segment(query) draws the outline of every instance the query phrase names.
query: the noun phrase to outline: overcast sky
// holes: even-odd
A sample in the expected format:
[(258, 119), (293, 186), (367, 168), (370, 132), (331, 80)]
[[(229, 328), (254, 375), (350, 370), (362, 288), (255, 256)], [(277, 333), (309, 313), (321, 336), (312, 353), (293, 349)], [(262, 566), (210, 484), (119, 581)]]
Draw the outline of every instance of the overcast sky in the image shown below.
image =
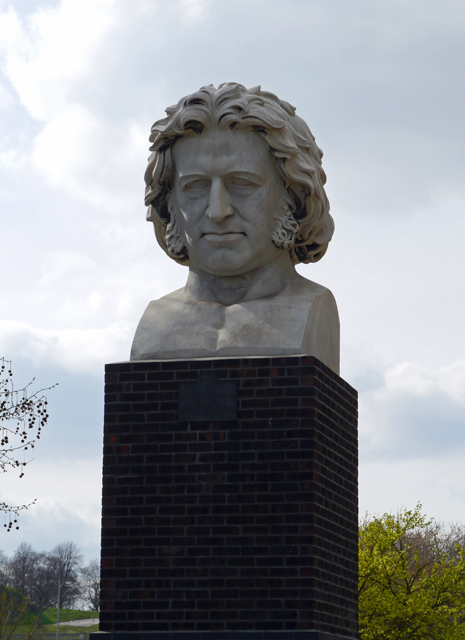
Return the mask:
[(78, 543), (89, 559), (98, 556), (99, 544), (104, 363), (128, 359), (134, 330), (147, 302), (183, 285), (188, 271), (162, 253), (145, 218), (143, 175), (147, 158), (149, 128), (176, 100), (206, 84), (236, 81), (250, 87), (258, 84), (289, 102), (308, 123), (324, 153), (327, 189), (337, 230), (326, 255), (319, 264), (299, 267), (301, 274), (332, 289), (338, 303), (341, 321), (341, 375), (360, 392), (360, 512), (381, 513), (422, 503), (427, 514), (443, 521), (465, 521), (465, 355), (464, 351), (465, 153), (465, 3), (461, 0), (234, 0), (137, 0), (0, 0), (0, 207), (1, 217), (0, 354), (12, 360), (19, 387), (36, 375), (36, 386), (60, 385), (49, 393), (51, 419), (23, 480), (12, 472), (2, 476), (0, 500), (22, 503), (37, 498), (37, 504), (22, 516), (19, 532), (1, 534), (0, 548), (9, 553), (23, 540), (45, 551), (64, 539)]

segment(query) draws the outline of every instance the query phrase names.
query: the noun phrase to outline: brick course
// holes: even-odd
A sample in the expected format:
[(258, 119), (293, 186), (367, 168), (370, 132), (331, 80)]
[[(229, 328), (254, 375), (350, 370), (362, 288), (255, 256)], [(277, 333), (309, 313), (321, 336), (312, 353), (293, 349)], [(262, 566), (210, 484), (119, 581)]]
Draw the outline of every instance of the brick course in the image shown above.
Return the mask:
[[(133, 362), (106, 365), (102, 525), (102, 564), (100, 628), (123, 640), (139, 638), (169, 640), (197, 637), (230, 640), (236, 630), (261, 640), (264, 632), (273, 631), (272, 638), (357, 638), (357, 393), (343, 380), (312, 356), (267, 357)], [(179, 382), (193, 381), (205, 370), (214, 371), (219, 380), (237, 381), (238, 420), (225, 421), (181, 422), (177, 420)]]

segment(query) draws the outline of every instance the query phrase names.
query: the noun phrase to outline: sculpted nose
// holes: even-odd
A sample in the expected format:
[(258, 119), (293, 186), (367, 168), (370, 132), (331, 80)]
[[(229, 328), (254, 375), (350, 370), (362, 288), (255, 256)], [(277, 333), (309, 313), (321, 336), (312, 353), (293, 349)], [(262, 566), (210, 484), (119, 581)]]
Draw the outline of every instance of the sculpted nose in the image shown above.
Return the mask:
[(206, 214), (211, 220), (218, 222), (231, 215), (233, 215), (234, 211), (230, 201), (230, 197), (226, 188), (222, 180), (215, 180), (212, 182)]

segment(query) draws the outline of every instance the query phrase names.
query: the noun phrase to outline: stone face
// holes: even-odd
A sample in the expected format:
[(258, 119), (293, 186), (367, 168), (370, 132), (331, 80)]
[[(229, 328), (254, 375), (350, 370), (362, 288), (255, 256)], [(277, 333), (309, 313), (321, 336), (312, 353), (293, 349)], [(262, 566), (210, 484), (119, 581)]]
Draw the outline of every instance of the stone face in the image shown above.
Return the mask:
[(339, 369), (339, 322), (336, 304), (329, 290), (300, 276), (295, 269), (296, 262), (311, 262), (320, 259), (326, 250), (334, 227), (323, 186), (326, 178), (321, 167), (321, 154), (306, 124), (295, 115), (292, 106), (256, 88), (248, 91), (240, 85), (228, 84), (218, 88), (206, 87), (167, 110), (168, 117), (154, 125), (151, 138), (153, 145), (146, 174), (148, 217), (154, 224), (158, 241), (171, 258), (190, 267), (186, 287), (149, 304), (137, 328), (131, 352), (131, 360), (234, 356), (307, 354), (315, 356), (337, 373)]
[[(106, 366), (102, 523), (102, 554), (100, 630), (111, 634), (110, 640), (185, 640), (187, 631), (197, 640), (242, 640), (264, 640), (266, 631), (272, 632), (274, 640), (339, 640), (357, 638), (357, 392), (312, 356), (290, 356), (118, 363)], [(230, 385), (234, 388), (237, 416), (198, 414), (196, 409), (183, 415), (182, 392), (185, 385), (195, 386), (200, 405), (212, 404), (210, 394), (222, 395)]]

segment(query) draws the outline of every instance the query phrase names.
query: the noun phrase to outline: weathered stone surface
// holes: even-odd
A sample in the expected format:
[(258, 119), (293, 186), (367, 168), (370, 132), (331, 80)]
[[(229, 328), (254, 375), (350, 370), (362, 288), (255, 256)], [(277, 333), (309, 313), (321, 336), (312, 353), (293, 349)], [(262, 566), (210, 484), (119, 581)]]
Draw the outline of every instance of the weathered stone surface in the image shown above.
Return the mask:
[(294, 108), (271, 94), (230, 83), (217, 88), (206, 87), (167, 110), (168, 117), (153, 125), (151, 139), (153, 146), (146, 175), (148, 219), (153, 222), (158, 241), (170, 257), (190, 267), (186, 287), (149, 304), (137, 328), (131, 352), (131, 360), (258, 355), (281, 355), (306, 354), (315, 356), (337, 373), (339, 369), (339, 322), (336, 304), (330, 290), (300, 276), (294, 268), (297, 262), (315, 262), (324, 255), (334, 227), (323, 186), (326, 178), (321, 166), (321, 154), (308, 127), (294, 112)]

